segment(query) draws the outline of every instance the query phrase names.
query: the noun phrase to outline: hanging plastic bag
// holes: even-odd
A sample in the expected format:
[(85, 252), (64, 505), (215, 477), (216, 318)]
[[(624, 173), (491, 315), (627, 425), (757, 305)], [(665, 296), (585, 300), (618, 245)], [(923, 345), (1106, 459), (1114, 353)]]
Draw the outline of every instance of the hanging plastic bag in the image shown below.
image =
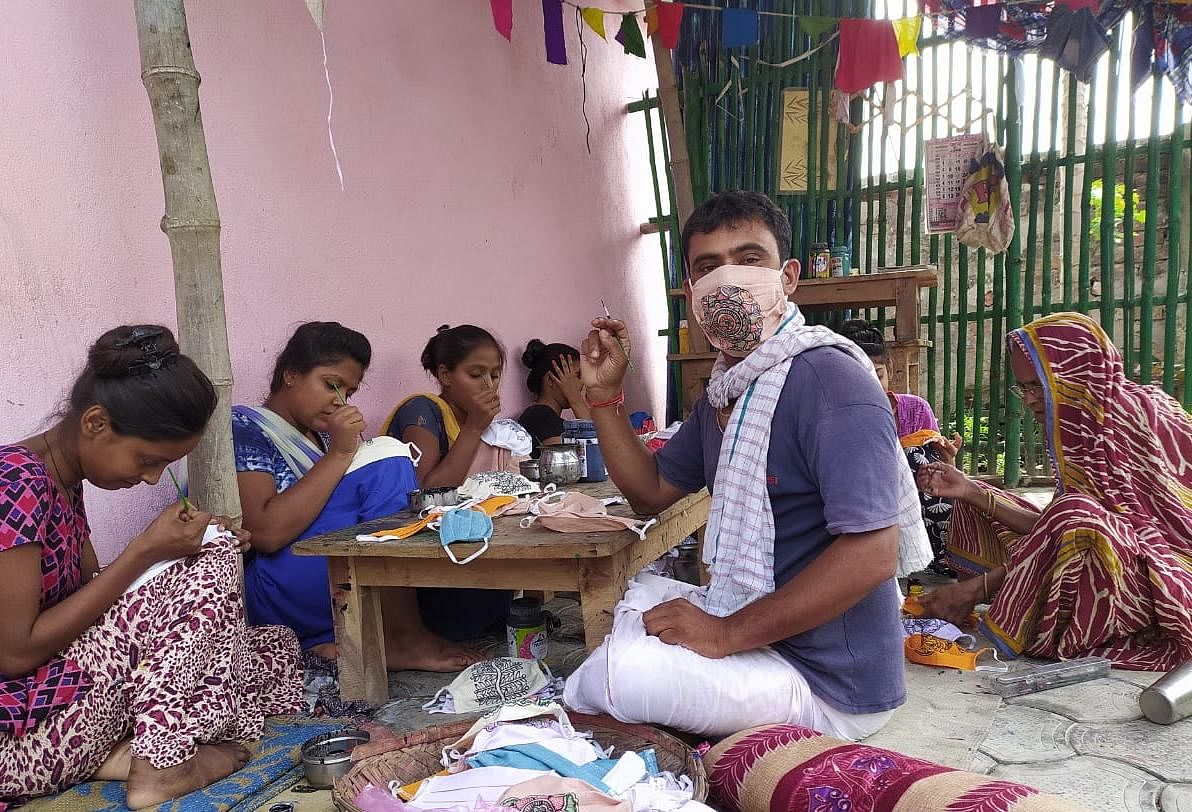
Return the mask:
[(984, 248), (994, 254), (1005, 252), (1013, 236), (1015, 229), (1014, 214), (1010, 205), (1009, 191), (1001, 149), (996, 144), (990, 144), (969, 165), (969, 172), (962, 187), (957, 226), (955, 232), (957, 239), (964, 245), (974, 248)]

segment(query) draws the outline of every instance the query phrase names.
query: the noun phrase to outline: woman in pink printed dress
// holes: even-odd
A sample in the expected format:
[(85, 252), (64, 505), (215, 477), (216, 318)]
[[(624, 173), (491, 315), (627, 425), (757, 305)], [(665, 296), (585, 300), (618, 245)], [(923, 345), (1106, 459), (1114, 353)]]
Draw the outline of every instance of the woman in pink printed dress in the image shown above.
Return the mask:
[[(264, 716), (295, 711), (302, 705), (298, 644), (292, 632), (278, 627), (246, 628), (241, 605), (237, 559), (245, 534), (203, 542), (212, 516), (177, 504), (168, 507), (102, 571), (90, 541), (83, 503), (82, 481), (110, 491), (158, 481), (167, 465), (192, 451), (216, 405), (215, 389), (193, 361), (180, 353), (171, 332), (155, 325), (110, 329), (90, 349), (87, 365), (72, 388), (61, 420), (43, 433), (11, 445), (0, 445), (0, 618), (0, 776), (0, 804), (59, 790), (89, 778), (126, 780), (128, 805), (141, 809), (199, 789), (238, 770), (250, 756), (241, 743), (260, 738)], [(131, 590), (150, 566), (183, 558)]]

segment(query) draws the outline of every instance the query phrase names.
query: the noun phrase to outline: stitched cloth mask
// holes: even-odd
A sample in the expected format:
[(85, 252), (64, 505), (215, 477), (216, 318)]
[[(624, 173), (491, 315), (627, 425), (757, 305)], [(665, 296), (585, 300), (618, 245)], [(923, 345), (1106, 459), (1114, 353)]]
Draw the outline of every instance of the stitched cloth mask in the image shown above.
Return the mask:
[(556, 492), (537, 501), (530, 510), (537, 516), (528, 516), (520, 521), (523, 528), (531, 526), (536, 520), (549, 529), (566, 533), (582, 533), (612, 531), (628, 529), (644, 540), (646, 531), (657, 522), (656, 518), (645, 521), (610, 515), (602, 501), (586, 494), (575, 492)]
[(723, 265), (692, 284), (691, 297), (695, 318), (711, 344), (724, 353), (736, 357), (745, 357), (755, 350), (762, 342), (774, 335), (784, 318), (787, 303), (781, 271), (757, 266)]
[(452, 699), (453, 713), (468, 713), (485, 710), (510, 702), (525, 699), (541, 691), (550, 685), (551, 680), (543, 665), (534, 660), (501, 657), (473, 664), (463, 671), (447, 686), (441, 689), (425, 708), (434, 707), (445, 693)]
[[(442, 546), (449, 558), (456, 564), (466, 564), (477, 558), (487, 550), (494, 530), (492, 519), (484, 511), (471, 509), (456, 509), (445, 512), (437, 522), (431, 522), (430, 527), (439, 531)], [(462, 560), (457, 559), (450, 546), (458, 542), (482, 542), (482, 547)]]

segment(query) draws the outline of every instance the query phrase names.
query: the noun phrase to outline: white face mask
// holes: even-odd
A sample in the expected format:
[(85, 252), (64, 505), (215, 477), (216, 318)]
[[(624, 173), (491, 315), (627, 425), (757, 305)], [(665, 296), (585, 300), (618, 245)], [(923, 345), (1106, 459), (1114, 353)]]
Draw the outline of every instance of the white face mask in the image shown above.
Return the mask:
[(782, 271), (758, 266), (722, 265), (691, 285), (691, 302), (696, 320), (711, 344), (722, 352), (735, 357), (745, 357), (776, 333), (785, 315), (787, 299), (784, 288)]
[(484, 710), (529, 697), (541, 691), (550, 684), (550, 678), (540, 661), (500, 657), (474, 664), (463, 671), (447, 686), (439, 691), (434, 699), (427, 703), (427, 708), (437, 705), (443, 694), (450, 694), (454, 713), (465, 713)]

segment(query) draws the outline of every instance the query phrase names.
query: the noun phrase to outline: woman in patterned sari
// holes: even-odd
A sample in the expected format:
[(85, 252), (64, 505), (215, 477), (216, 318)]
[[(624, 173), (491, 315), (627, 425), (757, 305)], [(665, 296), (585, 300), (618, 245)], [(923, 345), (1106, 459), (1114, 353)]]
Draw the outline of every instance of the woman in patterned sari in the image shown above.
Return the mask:
[(179, 350), (170, 331), (156, 325), (111, 329), (97, 341), (56, 425), (40, 434), (0, 448), (0, 644), (0, 810), (8, 802), (59, 790), (91, 777), (126, 781), (129, 807), (152, 806), (211, 784), (243, 766), (250, 754), (240, 743), (260, 738), (264, 716), (297, 711), (302, 699), (297, 639), (290, 630), (274, 626), (246, 628), (240, 596), (238, 555), (248, 536), (208, 533), (213, 517), (181, 502), (170, 506), (101, 570), (91, 543), (83, 501), (83, 480), (104, 491), (156, 483), (168, 464), (194, 449), (215, 407), (216, 394), (208, 378)]
[(1192, 429), (1192, 420), (1176, 401), (1156, 387), (1139, 385), (1125, 378), (1122, 357), (1099, 326), (1082, 314), (1060, 313), (1034, 321), (1008, 336), (1010, 362), (1019, 386), (1014, 389), (1044, 428), (1056, 481), (1056, 498), (1044, 509), (971, 480), (950, 465), (934, 464), (920, 472), (920, 486), (936, 494), (956, 499), (949, 541), (949, 560), (957, 570), (975, 576), (932, 592), (923, 601), (930, 613), (955, 622), (966, 617), (977, 603), (990, 603), (981, 628), (1004, 654), (1060, 658), (1100, 655), (1110, 659), (1119, 667), (1138, 670), (1169, 670), (1192, 657)]

